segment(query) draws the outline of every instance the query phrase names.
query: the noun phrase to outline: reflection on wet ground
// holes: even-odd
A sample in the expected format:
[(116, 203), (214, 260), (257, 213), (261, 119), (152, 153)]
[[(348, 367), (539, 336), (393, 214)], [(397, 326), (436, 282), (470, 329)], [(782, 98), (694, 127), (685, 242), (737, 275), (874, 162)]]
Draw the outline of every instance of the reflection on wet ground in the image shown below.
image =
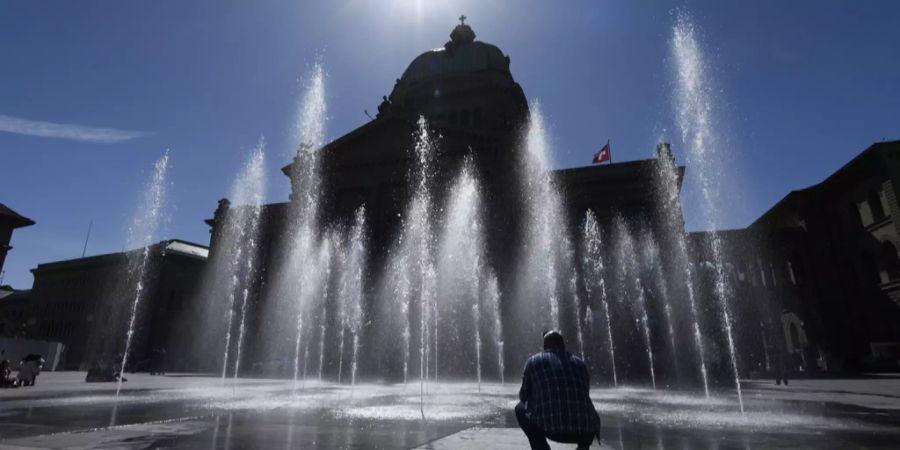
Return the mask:
[[(516, 427), (512, 408), (517, 400), (517, 385), (509, 385), (462, 383), (427, 384), (423, 402), (418, 384), (344, 386), (310, 381), (295, 391), (292, 381), (242, 380), (236, 385), (213, 378), (135, 376), (117, 401), (112, 386), (87, 386), (76, 375), (48, 374), (61, 378), (34, 389), (0, 393), (0, 447), (65, 448), (277, 448), (429, 448), (429, 443), (473, 427), (506, 429)], [(874, 409), (834, 402), (834, 395), (783, 400), (767, 395), (750, 395), (746, 400), (747, 413), (741, 415), (728, 394), (707, 398), (692, 393), (623, 388), (595, 390), (593, 397), (603, 419), (602, 440), (608, 448), (893, 448), (900, 437), (900, 409)], [(479, 448), (491, 448), (490, 433), (481, 432), (486, 439)]]

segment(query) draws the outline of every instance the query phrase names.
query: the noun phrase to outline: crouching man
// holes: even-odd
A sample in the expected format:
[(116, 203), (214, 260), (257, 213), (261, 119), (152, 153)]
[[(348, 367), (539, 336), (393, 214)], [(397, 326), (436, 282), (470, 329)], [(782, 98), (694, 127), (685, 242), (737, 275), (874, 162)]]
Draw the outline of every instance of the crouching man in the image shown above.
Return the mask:
[(550, 450), (547, 439), (563, 443), (576, 443), (579, 449), (588, 449), (600, 430), (600, 419), (589, 396), (589, 375), (585, 364), (579, 357), (566, 352), (563, 336), (557, 331), (547, 331), (543, 337), (543, 351), (533, 355), (526, 362), (520, 394), (520, 400), (515, 409), (517, 419), (533, 450)]

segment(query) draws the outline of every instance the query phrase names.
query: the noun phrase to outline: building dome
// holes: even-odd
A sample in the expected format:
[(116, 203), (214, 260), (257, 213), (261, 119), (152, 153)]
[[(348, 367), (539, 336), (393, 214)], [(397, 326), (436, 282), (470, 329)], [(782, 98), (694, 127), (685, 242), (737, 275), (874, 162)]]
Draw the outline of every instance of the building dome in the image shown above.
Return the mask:
[(414, 59), (396, 82), (394, 88), (378, 108), (379, 115), (389, 113), (403, 116), (413, 121), (422, 115), (434, 125), (462, 127), (476, 131), (497, 132), (513, 129), (527, 113), (527, 103), (521, 88), (514, 80), (510, 70), (510, 59), (496, 46), (475, 40), (475, 34), (471, 27), (463, 22), (464, 18), (451, 32), (449, 41), (441, 48), (425, 52)]
[(405, 82), (418, 82), (436, 76), (471, 73), (489, 71), (498, 71), (509, 75), (509, 60), (497, 46), (479, 41), (466, 42), (455, 46), (451, 40), (446, 47), (426, 52), (414, 59), (402, 75), (401, 80)]

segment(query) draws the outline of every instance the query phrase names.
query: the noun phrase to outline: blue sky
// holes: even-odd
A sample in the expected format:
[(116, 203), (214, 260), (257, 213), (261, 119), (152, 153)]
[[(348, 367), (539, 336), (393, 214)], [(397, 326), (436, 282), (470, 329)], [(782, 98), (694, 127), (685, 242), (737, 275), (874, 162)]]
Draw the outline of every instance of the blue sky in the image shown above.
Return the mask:
[[(728, 198), (733, 198), (724, 227), (745, 226), (790, 191), (819, 181), (873, 142), (900, 138), (900, 39), (896, 33), (900, 1), (654, 1), (614, 0), (558, 2), (543, 1), (339, 0), (323, 2), (277, 1), (185, 1), (121, 2), (83, 1), (0, 2), (0, 129), (0, 182), (0, 202), (35, 220), (38, 224), (15, 232), (3, 282), (25, 289), (32, 284), (29, 270), (39, 263), (80, 256), (88, 221), (94, 221), (88, 255), (121, 250), (139, 192), (155, 162), (168, 147), (172, 157), (169, 221), (162, 236), (208, 243), (208, 227), (204, 224), (261, 135), (266, 137), (270, 201), (285, 201), (289, 184), (279, 171), (293, 152), (292, 128), (305, 75), (318, 56), (328, 70), (329, 139), (365, 123), (364, 108), (372, 112), (411, 60), (422, 51), (441, 46), (463, 12), (480, 39), (497, 45), (511, 57), (513, 74), (530, 99), (540, 99), (552, 136), (557, 167), (588, 165), (593, 151), (610, 139), (615, 161), (650, 157), (659, 138), (673, 139), (672, 78), (669, 44), (676, 6), (689, 11), (700, 30), (718, 91), (719, 119), (727, 139)], [(695, 198), (684, 198), (689, 230), (700, 224), (692, 212)], [(36, 126), (32, 121), (81, 126), (58, 128)]]

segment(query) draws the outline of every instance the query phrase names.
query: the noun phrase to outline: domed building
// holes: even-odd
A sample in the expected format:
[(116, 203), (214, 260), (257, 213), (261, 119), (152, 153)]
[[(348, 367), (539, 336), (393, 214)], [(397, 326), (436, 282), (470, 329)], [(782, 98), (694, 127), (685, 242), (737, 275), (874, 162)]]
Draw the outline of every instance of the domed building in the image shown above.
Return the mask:
[(421, 115), (434, 125), (465, 128), (488, 134), (502, 134), (515, 128), (527, 115), (528, 107), (523, 91), (510, 74), (510, 58), (494, 45), (475, 40), (475, 34), (469, 25), (461, 24), (454, 29), (444, 47), (426, 52), (414, 59), (397, 82), (392, 92), (379, 109), (379, 114), (398, 114), (414, 119)]
[[(510, 72), (510, 58), (494, 45), (476, 40), (470, 25), (460, 24), (454, 28), (447, 43), (441, 48), (425, 52), (414, 59), (397, 80), (390, 94), (384, 97), (373, 120), (329, 143), (319, 150), (322, 177), (321, 196), (324, 219), (329, 222), (349, 222), (358, 206), (366, 205), (376, 261), (394, 241), (400, 216), (409, 199), (409, 178), (414, 156), (414, 136), (420, 118), (424, 118), (433, 134), (439, 136), (435, 167), (434, 199), (440, 199), (466, 156), (471, 156), (491, 203), (513, 207), (517, 200), (514, 156), (521, 132), (528, 116), (528, 105), (524, 92)], [(490, 213), (487, 219), (492, 241), (496, 247), (511, 246), (516, 226), (505, 209), (487, 208)], [(296, 167), (287, 166), (282, 170), (289, 176), (298, 172)], [(300, 189), (300, 181), (292, 177), (295, 197)], [(292, 164), (305, 164), (304, 151)]]
[[(510, 58), (494, 45), (477, 40), (473, 28), (462, 22), (451, 31), (450, 38), (441, 48), (427, 51), (414, 58), (379, 105), (374, 118), (313, 152), (302, 150), (282, 171), (291, 178), (292, 192), (289, 202), (264, 205), (260, 243), (260, 278), (254, 306), (271, 300), (269, 289), (289, 247), (287, 222), (294, 213), (290, 208), (304, 196), (310, 164), (318, 164), (320, 177), (317, 188), (321, 226), (334, 227), (350, 225), (359, 206), (365, 206), (368, 242), (367, 292), (374, 291), (393, 247), (397, 242), (414, 184), (411, 177), (416, 168), (415, 139), (422, 117), (436, 142), (431, 192), (436, 212), (443, 209), (449, 188), (465, 161), (470, 160), (482, 188), (486, 262), (497, 273), (500, 292), (511, 292), (522, 243), (526, 210), (523, 189), (521, 148), (530, 110), (525, 93), (512, 75)], [(564, 221), (574, 229), (589, 208), (601, 217), (612, 218), (614, 210), (634, 221), (657, 226), (654, 218), (658, 208), (653, 179), (658, 159), (554, 170), (551, 174), (564, 198)], [(217, 238), (230, 207), (225, 199), (207, 223), (211, 226), (210, 259), (217, 253)], [(259, 328), (262, 319), (251, 314), (249, 328)], [(586, 163), (595, 149), (584, 149)], [(660, 157), (671, 157), (666, 149)], [(241, 364), (250, 368), (252, 360)]]

